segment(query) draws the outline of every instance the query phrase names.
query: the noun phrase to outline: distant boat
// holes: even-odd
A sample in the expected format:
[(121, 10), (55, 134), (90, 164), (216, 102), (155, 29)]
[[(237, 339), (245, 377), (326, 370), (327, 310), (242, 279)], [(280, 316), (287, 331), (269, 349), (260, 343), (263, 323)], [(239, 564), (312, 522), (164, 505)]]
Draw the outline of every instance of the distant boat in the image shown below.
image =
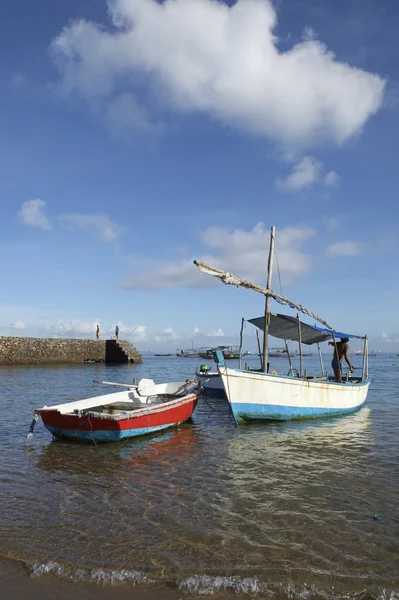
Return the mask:
[(181, 350), (177, 349), (176, 355), (177, 357), (188, 358), (198, 358), (200, 357), (199, 353), (194, 350)]
[(177, 357), (186, 358), (197, 358), (200, 356), (199, 351), (194, 348), (194, 344), (192, 339), (192, 348), (187, 350), (179, 349), (177, 349), (176, 354)]
[(173, 355), (170, 353), (165, 353), (163, 354), (154, 354), (154, 356), (161, 357), (168, 357)]
[(271, 358), (286, 358), (287, 356), (292, 357), (296, 356), (293, 352), (289, 352), (288, 353), (286, 349), (271, 349), (271, 351), (267, 355)]

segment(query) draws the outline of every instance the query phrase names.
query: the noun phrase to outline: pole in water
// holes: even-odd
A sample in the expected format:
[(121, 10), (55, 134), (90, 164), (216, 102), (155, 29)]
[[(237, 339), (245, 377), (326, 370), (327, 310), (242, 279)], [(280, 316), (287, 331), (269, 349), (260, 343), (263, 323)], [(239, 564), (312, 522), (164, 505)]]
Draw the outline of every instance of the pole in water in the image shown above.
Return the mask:
[(39, 416), (39, 413), (35, 411), (34, 414), (34, 416), (26, 439), (29, 439), (33, 437), (33, 434), (35, 426)]

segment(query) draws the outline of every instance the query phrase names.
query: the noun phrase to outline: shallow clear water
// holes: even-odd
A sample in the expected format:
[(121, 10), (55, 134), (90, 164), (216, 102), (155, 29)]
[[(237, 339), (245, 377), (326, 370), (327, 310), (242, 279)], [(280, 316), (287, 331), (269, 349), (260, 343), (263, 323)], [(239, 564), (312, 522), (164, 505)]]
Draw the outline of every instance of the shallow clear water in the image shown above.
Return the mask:
[[(110, 387), (91, 383), (93, 379), (127, 382), (146, 376), (159, 381), (191, 379), (201, 359), (147, 357), (143, 365), (113, 366), (98, 364), (53, 367), (0, 367), (0, 401), (2, 420), (0, 431), (0, 583), (15, 575), (18, 564), (31, 580), (96, 582), (101, 590), (130, 589), (134, 584), (145, 593), (163, 586), (164, 594), (174, 592), (174, 597), (194, 597), (212, 594), (214, 598), (253, 595), (271, 598), (399, 598), (399, 358), (382, 355), (370, 358), (371, 385), (366, 406), (351, 415), (320, 420), (235, 426), (225, 400), (200, 401), (191, 421), (179, 427), (151, 436), (100, 446), (53, 441), (39, 419), (32, 441), (25, 440), (35, 407), (116, 391)], [(285, 359), (275, 359), (270, 368), (285, 374), (288, 369)], [(313, 356), (306, 364), (312, 371)], [(256, 358), (248, 357), (247, 361), (256, 365)]]

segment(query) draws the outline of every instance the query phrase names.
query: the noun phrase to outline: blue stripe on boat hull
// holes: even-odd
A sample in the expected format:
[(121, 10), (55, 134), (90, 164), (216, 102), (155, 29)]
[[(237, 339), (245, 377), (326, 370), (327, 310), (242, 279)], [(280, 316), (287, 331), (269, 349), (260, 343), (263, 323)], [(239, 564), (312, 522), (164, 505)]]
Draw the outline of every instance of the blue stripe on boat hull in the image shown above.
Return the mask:
[(341, 408), (303, 407), (287, 406), (267, 404), (257, 404), (237, 403), (231, 404), (231, 408), (236, 421), (261, 420), (279, 421), (317, 418), (329, 416), (337, 416), (358, 410), (364, 403), (364, 402), (352, 408)]
[(81, 431), (64, 429), (48, 425), (44, 426), (57, 438), (74, 440), (103, 442), (116, 441), (127, 438), (153, 433), (172, 426), (176, 424), (173, 423), (172, 424), (168, 424), (145, 428), (121, 430), (113, 430)]

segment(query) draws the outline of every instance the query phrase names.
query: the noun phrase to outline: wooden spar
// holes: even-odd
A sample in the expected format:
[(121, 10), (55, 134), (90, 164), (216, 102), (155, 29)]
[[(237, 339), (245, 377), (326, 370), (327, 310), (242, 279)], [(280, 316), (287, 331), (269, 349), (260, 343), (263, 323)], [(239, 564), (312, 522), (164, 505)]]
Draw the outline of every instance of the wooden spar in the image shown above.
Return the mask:
[(299, 368), (300, 377), (302, 377), (302, 352), (301, 333), (301, 324), (300, 317), (299, 313), (297, 313), (298, 327), (299, 348), (300, 357), (299, 355), (300, 361), (300, 370)]
[(242, 347), (243, 331), (245, 319), (243, 318), (242, 318), (240, 334), (240, 338), (239, 357), (239, 369), (241, 369), (242, 357)]
[[(262, 369), (264, 373), (267, 373), (268, 353), (268, 336), (270, 313), (270, 294), (267, 293), (265, 303), (265, 321), (263, 343), (263, 356)], [(270, 232), (270, 242), (268, 262), (267, 289), (271, 289), (272, 273), (273, 266), (274, 248), (275, 231), (275, 227), (273, 226)]]
[(263, 287), (240, 278), (230, 273), (209, 265), (198, 260), (194, 260), (194, 263), (200, 271), (218, 278), (225, 284), (235, 285), (238, 287), (242, 287), (253, 290), (266, 296), (268, 295), (281, 304), (285, 304), (303, 313), (316, 320), (328, 329), (333, 330), (332, 326), (310, 311), (301, 305), (294, 302), (281, 295), (276, 293), (271, 289)]

